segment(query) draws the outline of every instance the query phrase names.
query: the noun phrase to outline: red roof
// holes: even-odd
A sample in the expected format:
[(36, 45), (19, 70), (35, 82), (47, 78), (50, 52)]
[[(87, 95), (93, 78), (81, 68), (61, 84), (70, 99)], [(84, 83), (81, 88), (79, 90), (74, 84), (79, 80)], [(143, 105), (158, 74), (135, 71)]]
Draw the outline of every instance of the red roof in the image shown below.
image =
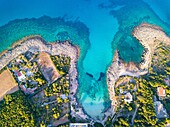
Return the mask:
[(158, 87), (157, 90), (158, 96), (166, 96), (166, 93), (164, 88), (162, 87)]
[(18, 72), (17, 75), (20, 76), (22, 75), (21, 72)]

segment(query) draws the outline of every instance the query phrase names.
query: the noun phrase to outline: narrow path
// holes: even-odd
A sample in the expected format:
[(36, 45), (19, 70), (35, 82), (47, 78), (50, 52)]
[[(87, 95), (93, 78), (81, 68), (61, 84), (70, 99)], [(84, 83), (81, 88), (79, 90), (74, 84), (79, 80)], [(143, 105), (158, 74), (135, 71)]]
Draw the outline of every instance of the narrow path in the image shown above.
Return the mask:
[(138, 108), (137, 104), (135, 103), (136, 104), (136, 108), (131, 121), (132, 127), (134, 125), (134, 121)]

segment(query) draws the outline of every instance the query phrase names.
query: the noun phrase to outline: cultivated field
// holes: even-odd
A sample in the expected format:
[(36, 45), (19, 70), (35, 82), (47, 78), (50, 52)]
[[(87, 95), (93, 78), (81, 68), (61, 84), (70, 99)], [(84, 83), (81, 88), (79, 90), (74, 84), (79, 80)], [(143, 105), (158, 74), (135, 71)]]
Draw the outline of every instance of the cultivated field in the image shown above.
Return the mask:
[(4, 70), (0, 75), (0, 100), (2, 100), (4, 96), (4, 95), (12, 93), (18, 90), (18, 85), (12, 75), (8, 69), (6, 70)]

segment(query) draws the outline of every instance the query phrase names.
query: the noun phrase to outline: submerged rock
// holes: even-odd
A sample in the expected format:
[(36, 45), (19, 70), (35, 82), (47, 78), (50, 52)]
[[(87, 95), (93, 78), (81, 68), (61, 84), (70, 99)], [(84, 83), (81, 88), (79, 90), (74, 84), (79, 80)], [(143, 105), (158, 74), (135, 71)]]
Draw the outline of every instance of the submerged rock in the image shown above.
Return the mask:
[(93, 75), (87, 72), (86, 73), (87, 75), (93, 78)]
[(105, 76), (105, 73), (101, 72), (100, 71), (100, 76), (97, 81), (101, 81), (101, 78)]

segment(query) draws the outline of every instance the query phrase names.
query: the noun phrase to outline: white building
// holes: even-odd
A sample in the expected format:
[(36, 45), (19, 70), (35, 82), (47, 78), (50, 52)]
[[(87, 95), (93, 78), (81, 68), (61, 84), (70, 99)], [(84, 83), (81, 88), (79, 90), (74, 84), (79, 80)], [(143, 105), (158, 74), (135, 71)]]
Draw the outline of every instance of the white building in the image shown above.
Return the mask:
[(70, 123), (70, 127), (88, 127), (88, 123)]
[(120, 94), (123, 94), (123, 89), (121, 87), (119, 90)]
[(61, 94), (60, 96), (63, 100), (68, 98), (65, 94)]
[(34, 75), (31, 71), (27, 71), (26, 74), (29, 78), (30, 77)]
[(130, 92), (129, 92), (125, 94), (124, 97), (124, 101), (130, 103), (133, 101), (133, 98)]
[(25, 75), (21, 72), (17, 72), (17, 77), (20, 82), (26, 79)]

